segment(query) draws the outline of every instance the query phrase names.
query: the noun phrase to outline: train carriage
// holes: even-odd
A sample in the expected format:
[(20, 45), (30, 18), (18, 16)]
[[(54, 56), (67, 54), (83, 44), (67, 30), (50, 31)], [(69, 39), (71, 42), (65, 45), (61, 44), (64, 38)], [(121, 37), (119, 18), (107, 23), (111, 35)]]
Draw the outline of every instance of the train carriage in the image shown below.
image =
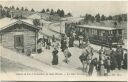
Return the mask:
[(79, 36), (83, 36), (84, 40), (85, 41), (89, 40), (89, 42), (95, 44), (104, 46), (109, 47), (116, 47), (117, 45), (121, 45), (123, 44), (123, 40), (122, 33), (123, 29), (119, 28), (105, 27), (94, 26), (84, 25), (73, 25), (71, 26), (67, 24), (65, 26), (65, 32), (67, 36), (71, 36), (73, 32), (74, 33), (76, 34), (76, 39), (79, 39)]

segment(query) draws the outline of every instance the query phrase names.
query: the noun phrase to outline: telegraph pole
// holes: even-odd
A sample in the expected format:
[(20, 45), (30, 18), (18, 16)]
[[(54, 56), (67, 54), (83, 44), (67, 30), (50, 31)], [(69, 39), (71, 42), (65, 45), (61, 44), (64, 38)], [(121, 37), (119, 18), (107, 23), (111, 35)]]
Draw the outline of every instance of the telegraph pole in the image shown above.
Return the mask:
[(62, 37), (61, 38), (62, 34), (62, 21), (67, 21), (63, 19), (60, 19), (60, 41)]

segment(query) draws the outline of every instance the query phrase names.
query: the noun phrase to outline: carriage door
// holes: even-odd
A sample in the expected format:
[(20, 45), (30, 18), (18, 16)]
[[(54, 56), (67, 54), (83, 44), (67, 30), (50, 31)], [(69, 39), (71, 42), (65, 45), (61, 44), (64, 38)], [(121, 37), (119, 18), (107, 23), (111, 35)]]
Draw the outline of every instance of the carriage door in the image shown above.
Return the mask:
[(19, 52), (24, 52), (24, 42), (23, 38), (24, 40), (23, 35), (15, 35), (14, 38), (14, 45), (15, 49)]
[(117, 37), (118, 39), (118, 43), (123, 43), (122, 36), (122, 30), (120, 29), (118, 29), (118, 33)]
[(89, 29), (87, 27), (86, 31), (87, 33), (86, 32), (87, 38), (88, 40), (89, 36)]

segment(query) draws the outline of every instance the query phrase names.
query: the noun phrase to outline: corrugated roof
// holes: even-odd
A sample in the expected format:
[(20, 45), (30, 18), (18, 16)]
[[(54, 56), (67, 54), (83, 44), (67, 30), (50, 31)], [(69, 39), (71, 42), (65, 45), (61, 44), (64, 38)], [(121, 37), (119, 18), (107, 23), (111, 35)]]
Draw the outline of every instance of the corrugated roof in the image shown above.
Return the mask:
[(22, 21), (28, 23), (32, 25), (34, 25), (32, 20), (30, 19), (22, 19)]
[(27, 17), (27, 18), (34, 19), (41, 19), (41, 16), (39, 14), (35, 13), (36, 14), (33, 14)]
[(96, 29), (107, 30), (111, 30), (118, 29), (122, 29), (120, 28), (107, 27), (95, 26), (83, 25), (77, 25), (77, 26), (85, 28), (91, 28)]
[(1, 30), (7, 26), (8, 26), (16, 22), (17, 20), (16, 19), (6, 18), (2, 18), (0, 21), (0, 30)]
[(27, 19), (26, 21), (26, 19), (20, 20), (8, 18), (7, 17), (5, 18), (0, 19), (0, 30), (2, 30), (17, 23), (20, 21), (25, 23), (31, 26), (32, 26), (32, 27), (37, 29), (33, 24), (33, 22), (32, 21)]
[(32, 19), (42, 19), (42, 18), (46, 20), (49, 16), (48, 14), (44, 13), (37, 13), (39, 12), (35, 13), (27, 17), (27, 18)]
[(62, 18), (62, 19), (67, 21), (69, 23), (75, 23), (80, 21), (84, 18), (76, 17), (65, 17), (67, 18)]

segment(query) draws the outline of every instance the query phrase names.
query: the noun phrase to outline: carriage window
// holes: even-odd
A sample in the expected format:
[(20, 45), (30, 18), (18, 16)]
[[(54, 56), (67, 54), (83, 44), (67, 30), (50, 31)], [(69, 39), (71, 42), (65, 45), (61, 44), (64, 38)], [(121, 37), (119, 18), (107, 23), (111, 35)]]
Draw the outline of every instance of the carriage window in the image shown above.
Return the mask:
[(94, 28), (93, 33), (95, 36), (95, 30)]
[(90, 29), (90, 34), (92, 34), (92, 29)]
[(101, 31), (101, 36), (103, 36), (105, 32), (103, 31)]
[(114, 36), (117, 32), (116, 30), (113, 30), (113, 31)]
[(100, 31), (98, 29), (97, 31), (97, 35), (99, 36), (100, 35)]
[(80, 28), (80, 32), (84, 31), (82, 30), (84, 29)]
[(122, 34), (122, 30), (118, 30), (118, 33), (121, 34)]
[(99, 33), (100, 37), (102, 34), (102, 30), (100, 30)]
[(86, 31), (89, 33), (89, 29), (87, 27)]
[(92, 30), (92, 35), (93, 33), (93, 28)]
[(94, 35), (97, 35), (97, 30), (94, 30)]
[(109, 34), (109, 32), (107, 31), (105, 31), (105, 36), (108, 36)]
[(108, 35), (111, 35), (111, 31), (108, 31)]

